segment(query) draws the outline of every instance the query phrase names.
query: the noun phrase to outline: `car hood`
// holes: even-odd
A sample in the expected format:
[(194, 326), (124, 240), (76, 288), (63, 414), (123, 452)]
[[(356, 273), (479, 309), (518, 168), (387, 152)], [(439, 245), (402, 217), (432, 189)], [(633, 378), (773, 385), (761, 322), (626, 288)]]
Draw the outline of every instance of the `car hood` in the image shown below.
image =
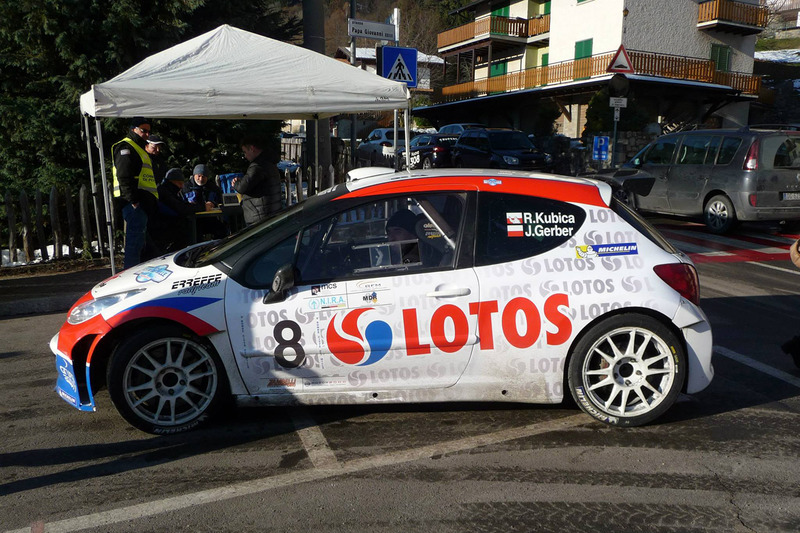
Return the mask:
[(132, 290), (143, 289), (152, 297), (184, 288), (187, 284), (187, 280), (201, 279), (205, 276), (212, 276), (222, 273), (212, 265), (201, 267), (187, 267), (179, 266), (175, 261), (176, 256), (183, 252), (178, 252), (152, 259), (118, 273), (97, 284), (91, 289), (91, 294), (95, 298)]

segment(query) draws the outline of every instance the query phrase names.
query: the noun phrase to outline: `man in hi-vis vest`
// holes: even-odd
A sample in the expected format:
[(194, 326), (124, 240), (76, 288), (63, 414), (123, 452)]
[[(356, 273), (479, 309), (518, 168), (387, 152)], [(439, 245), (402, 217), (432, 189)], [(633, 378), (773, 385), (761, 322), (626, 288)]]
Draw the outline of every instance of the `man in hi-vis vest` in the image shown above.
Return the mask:
[(113, 192), (115, 207), (122, 216), (125, 223), (124, 268), (129, 268), (156, 254), (146, 251), (153, 248), (152, 242), (148, 244), (147, 233), (147, 222), (149, 217), (153, 217), (157, 211), (157, 202), (158, 194), (151, 159), (145, 148), (150, 134), (151, 126), (149, 121), (141, 117), (136, 117), (131, 121), (128, 135), (112, 146), (113, 174)]

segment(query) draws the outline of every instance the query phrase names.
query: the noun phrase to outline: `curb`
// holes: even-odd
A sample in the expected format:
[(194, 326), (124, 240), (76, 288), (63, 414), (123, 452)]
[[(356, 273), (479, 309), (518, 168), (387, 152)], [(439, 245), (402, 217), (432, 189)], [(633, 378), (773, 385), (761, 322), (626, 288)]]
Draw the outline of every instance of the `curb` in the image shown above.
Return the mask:
[(14, 303), (8, 302), (0, 302), (0, 319), (5, 318), (36, 314), (49, 314), (62, 312), (66, 313), (75, 302), (84, 295), (86, 291), (63, 294), (46, 297), (24, 299)]

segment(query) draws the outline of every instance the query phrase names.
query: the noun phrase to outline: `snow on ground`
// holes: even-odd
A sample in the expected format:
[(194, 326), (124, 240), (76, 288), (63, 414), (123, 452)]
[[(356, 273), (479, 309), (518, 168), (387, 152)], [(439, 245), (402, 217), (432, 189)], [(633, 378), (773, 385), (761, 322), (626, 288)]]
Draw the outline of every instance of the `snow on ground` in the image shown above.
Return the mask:
[[(42, 262), (41, 252), (38, 248), (34, 250), (34, 260), (29, 263), (24, 260), (25, 255), (23, 250), (17, 250), (17, 262), (11, 262), (9, 249), (4, 249), (0, 250), (0, 266), (4, 267), (17, 266), (40, 263)], [(47, 248), (48, 258), (50, 259), (54, 259), (54, 246), (49, 244)], [(62, 245), (62, 253), (63, 257), (68, 257), (70, 249), (68, 245)], [(97, 253), (97, 243), (95, 240), (92, 244), (92, 249)], [(80, 254), (82, 250), (75, 250)]]
[(755, 60), (783, 63), (800, 63), (800, 49), (788, 49), (786, 50), (756, 51), (754, 57)]

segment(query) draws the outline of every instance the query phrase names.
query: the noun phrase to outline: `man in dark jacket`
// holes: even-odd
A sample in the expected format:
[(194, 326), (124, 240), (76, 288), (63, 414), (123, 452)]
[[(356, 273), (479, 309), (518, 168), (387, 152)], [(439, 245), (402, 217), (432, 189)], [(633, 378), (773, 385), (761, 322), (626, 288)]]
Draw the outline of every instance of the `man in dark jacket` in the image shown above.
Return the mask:
[[(192, 176), (183, 188), (184, 199), (188, 202), (196, 204), (210, 206), (207, 210), (217, 208), (222, 201), (222, 191), (210, 177), (211, 173), (208, 167), (203, 164), (199, 164), (194, 167)], [(197, 234), (204, 238), (222, 238), (227, 234), (227, 230), (222, 220), (211, 217), (205, 217), (197, 221)]]
[(242, 196), (241, 202), (245, 224), (251, 225), (266, 219), (281, 209), (281, 197), (280, 176), (277, 166), (277, 161), (269, 157), (260, 140), (250, 137), (245, 137), (240, 144), (245, 157), (250, 163), (243, 177), (234, 179), (232, 183), (235, 190)]
[(147, 218), (156, 215), (158, 194), (150, 156), (146, 150), (146, 142), (150, 135), (150, 121), (137, 116), (130, 122), (130, 130), (127, 136), (112, 146), (114, 208), (125, 222), (124, 269), (129, 268), (148, 258), (156, 255), (151, 243), (147, 240)]
[(165, 178), (158, 187), (158, 213), (150, 225), (150, 234), (161, 253), (173, 252), (181, 249), (190, 244), (191, 226), (195, 221), (193, 217), (196, 213), (213, 209), (213, 204), (193, 203), (187, 202), (183, 193), (184, 179), (180, 168), (171, 168), (166, 174)]

